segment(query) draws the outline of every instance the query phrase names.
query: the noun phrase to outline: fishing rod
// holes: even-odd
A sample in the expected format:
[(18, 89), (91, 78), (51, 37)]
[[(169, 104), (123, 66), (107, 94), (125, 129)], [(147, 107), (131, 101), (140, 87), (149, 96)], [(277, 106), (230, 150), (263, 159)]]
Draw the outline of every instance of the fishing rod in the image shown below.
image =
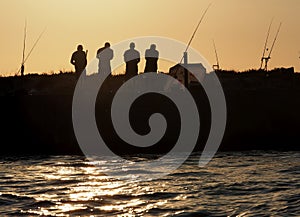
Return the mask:
[[(191, 44), (193, 39), (194, 39), (196, 33), (206, 14), (208, 10), (212, 4), (213, 3), (210, 3), (202, 15), (192, 35), (189, 41), (182, 57), (179, 63), (180, 66), (183, 60), (186, 56), (187, 55), (187, 51)], [(188, 79), (189, 75), (189, 74), (186, 68), (184, 68), (184, 86), (187, 87), (188, 87), (189, 83)], [(177, 68), (175, 72), (175, 74), (177, 74), (178, 68)]]
[(267, 50), (267, 45), (270, 33), (270, 31), (273, 21), (274, 18), (272, 18), (272, 19), (269, 26), (267, 33), (266, 41), (265, 42), (262, 56), (261, 60), (261, 64), (260, 69), (262, 68), (263, 62), (265, 56), (266, 48)]
[(26, 57), (24, 61), (24, 63), (27, 61), (31, 54), (34, 49), (39, 41), (46, 30), (46, 26), (45, 28), (41, 33), (35, 42), (33, 46)]
[[(194, 39), (195, 36), (197, 31), (205, 16), (208, 10), (212, 4), (213, 3), (210, 3), (202, 15), (189, 41), (182, 57), (180, 61), (177, 65), (180, 66), (187, 53), (187, 51), (191, 44), (193, 39)], [(184, 86), (187, 87), (188, 87), (188, 72), (186, 68), (184, 68)], [(174, 74), (177, 76), (177, 73), (180, 67), (176, 67)]]
[[(190, 39), (184, 52), (185, 53), (186, 53), (192, 42), (198, 29), (204, 18), (208, 10), (212, 4), (213, 3), (210, 3), (202, 15), (192, 35)], [(183, 59), (184, 59), (184, 56), (183, 56), (180, 61), (180, 65), (181, 64)]]
[(217, 70), (219, 70), (219, 60), (216, 47), (215, 42), (213, 39), (213, 44), (216, 58), (217, 64), (212, 66), (215, 67), (216, 67)]
[[(46, 30), (46, 26), (43, 31), (42, 31), (32, 47), (26, 57), (25, 56), (25, 50), (26, 38), (25, 36), (24, 39), (24, 43), (23, 56), (22, 65), (20, 69), (18, 70), (18, 74), (21, 70), (21, 75), (23, 75), (24, 71), (24, 65), (32, 53), (37, 44), (45, 32)], [(27, 28), (26, 26), (26, 30), (27, 32)], [(24, 35), (26, 36), (26, 34)], [(26, 25), (27, 27), (27, 24)]]
[(24, 33), (23, 47), (22, 58), (22, 67), (24, 65), (25, 57), (26, 44), (27, 30), (27, 20), (25, 20)]
[(282, 24), (283, 23), (280, 23), (275, 37), (271, 48), (269, 53), (268, 58), (270, 58), (272, 52), (276, 41), (278, 37), (278, 35), (280, 31)]
[(275, 43), (278, 37), (278, 35), (280, 31), (282, 23), (281, 22), (278, 28), (274, 39), (270, 50), (269, 53), (270, 54), (266, 57), (262, 57), (262, 61), (265, 61), (265, 65), (264, 70), (267, 71), (268, 69), (268, 62), (271, 58), (271, 54), (273, 50)]

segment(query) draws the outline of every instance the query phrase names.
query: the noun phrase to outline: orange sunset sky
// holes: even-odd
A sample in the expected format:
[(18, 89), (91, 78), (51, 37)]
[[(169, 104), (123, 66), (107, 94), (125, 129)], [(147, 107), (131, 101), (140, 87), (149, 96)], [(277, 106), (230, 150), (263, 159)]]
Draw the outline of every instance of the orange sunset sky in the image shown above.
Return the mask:
[[(215, 57), (212, 40), (214, 39), (217, 47), (221, 68), (226, 69), (244, 70), (259, 67), (261, 57), (269, 23), (274, 18), (270, 36), (269, 47), (270, 47), (279, 24), (282, 20), (282, 27), (280, 32), (269, 63), (269, 68), (294, 66), (296, 71), (300, 71), (300, 0), (187, 0), (183, 1), (167, 0), (46, 0), (0, 0), (1, 47), (0, 52), (1, 63), (0, 68), (0, 75), (14, 74), (20, 68), (22, 57), (24, 27), (25, 19), (27, 20), (27, 53), (46, 26), (46, 31), (32, 53), (25, 65), (27, 73), (32, 72), (70, 71), (74, 68), (69, 62), (71, 54), (79, 43), (83, 44), (84, 48), (89, 50), (88, 59), (92, 61), (98, 48), (103, 46), (104, 42), (109, 41), (112, 45), (119, 42), (130, 38), (144, 36), (161, 36), (175, 39), (187, 43), (203, 12), (210, 3), (212, 4), (192, 43), (192, 47), (198, 50), (211, 64), (215, 64)], [(161, 65), (159, 70), (166, 71)], [(145, 52), (141, 50), (141, 55)]]

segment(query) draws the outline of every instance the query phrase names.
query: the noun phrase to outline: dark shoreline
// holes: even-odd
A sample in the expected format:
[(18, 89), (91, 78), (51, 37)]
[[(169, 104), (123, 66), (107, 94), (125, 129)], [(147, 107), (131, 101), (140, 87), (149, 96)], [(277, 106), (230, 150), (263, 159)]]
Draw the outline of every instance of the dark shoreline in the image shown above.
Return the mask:
[[(224, 138), (219, 150), (224, 151), (270, 150), (287, 151), (300, 150), (300, 135), (298, 131), (300, 127), (300, 74), (296, 73), (291, 69), (279, 69), (267, 72), (257, 70), (241, 73), (230, 71), (218, 71), (217, 73), (225, 93), (228, 117)], [(1, 104), (0, 109), (2, 146), (0, 155), (28, 155), (82, 154), (74, 135), (72, 121), (72, 102), (73, 92), (77, 81), (74, 74), (61, 74), (57, 75), (30, 75), (22, 77), (6, 77), (0, 78), (0, 90)], [(166, 118), (172, 127), (159, 143), (150, 148), (140, 149), (126, 144), (117, 137), (112, 127), (108, 110), (109, 103), (114, 91), (126, 80), (126, 75), (116, 77), (109, 77), (104, 84), (101, 91), (112, 90), (96, 102), (96, 117), (99, 130), (112, 150), (118, 154), (157, 153), (164, 153), (169, 151), (177, 138), (169, 135), (176, 135), (180, 127), (176, 115), (176, 109), (170, 110), (172, 103), (168, 102), (161, 106), (165, 99), (150, 95), (146, 97), (146, 102), (153, 102), (151, 108), (137, 101), (135, 106), (137, 110), (130, 117), (135, 125), (135, 130), (140, 133), (147, 133), (144, 122), (151, 112), (159, 111), (168, 116)], [(201, 151), (206, 141), (210, 125), (209, 109), (207, 97), (199, 85), (190, 85), (190, 91), (198, 105), (201, 122), (201, 128), (198, 142), (195, 151)], [(136, 112), (141, 108), (141, 113)]]

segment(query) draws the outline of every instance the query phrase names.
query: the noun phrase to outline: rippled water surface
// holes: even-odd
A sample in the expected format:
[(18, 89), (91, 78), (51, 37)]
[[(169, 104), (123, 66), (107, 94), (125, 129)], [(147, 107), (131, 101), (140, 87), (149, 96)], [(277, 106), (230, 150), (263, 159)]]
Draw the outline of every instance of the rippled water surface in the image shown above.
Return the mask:
[(41, 215), (48, 216), (300, 216), (300, 152), (248, 152), (244, 153), (219, 153), (214, 158), (205, 168), (198, 168), (198, 156), (193, 156), (181, 167), (173, 173), (158, 180), (138, 182), (119, 181), (107, 176), (83, 157), (75, 156), (29, 157), (0, 157), (0, 216), (6, 215), (25, 216)]

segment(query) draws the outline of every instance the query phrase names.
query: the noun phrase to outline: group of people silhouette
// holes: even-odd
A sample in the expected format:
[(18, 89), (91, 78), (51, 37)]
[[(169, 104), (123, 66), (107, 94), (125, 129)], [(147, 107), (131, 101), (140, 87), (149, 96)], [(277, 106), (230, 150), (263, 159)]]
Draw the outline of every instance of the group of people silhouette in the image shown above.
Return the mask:
[[(140, 53), (135, 48), (135, 42), (130, 42), (129, 49), (125, 51), (123, 56), (126, 64), (126, 68), (125, 71), (126, 75), (132, 77), (138, 74), (138, 64), (140, 61)], [(114, 56), (114, 52), (110, 47), (110, 43), (106, 42), (104, 46), (98, 49), (96, 56), (99, 60), (98, 67), (98, 73), (111, 73), (111, 67), (110, 62)], [(75, 72), (78, 78), (85, 69), (87, 65), (87, 51), (83, 51), (83, 46), (78, 44), (77, 49), (78, 50), (73, 53), (70, 61), (75, 67)], [(151, 72), (157, 72), (158, 66), (159, 53), (156, 49), (156, 44), (151, 44), (150, 48), (145, 51), (145, 58), (146, 62), (145, 66), (144, 73)]]

